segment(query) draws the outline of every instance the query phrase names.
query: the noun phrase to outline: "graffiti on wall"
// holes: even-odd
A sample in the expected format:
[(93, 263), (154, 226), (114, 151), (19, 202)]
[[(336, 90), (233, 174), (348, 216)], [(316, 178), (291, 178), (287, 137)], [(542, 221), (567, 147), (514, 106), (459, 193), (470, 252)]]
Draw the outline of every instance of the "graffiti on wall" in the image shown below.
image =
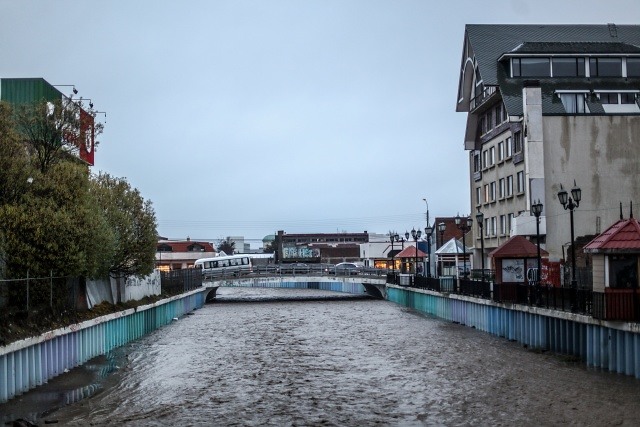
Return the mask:
[(283, 259), (307, 259), (320, 258), (320, 250), (316, 248), (300, 247), (283, 247)]

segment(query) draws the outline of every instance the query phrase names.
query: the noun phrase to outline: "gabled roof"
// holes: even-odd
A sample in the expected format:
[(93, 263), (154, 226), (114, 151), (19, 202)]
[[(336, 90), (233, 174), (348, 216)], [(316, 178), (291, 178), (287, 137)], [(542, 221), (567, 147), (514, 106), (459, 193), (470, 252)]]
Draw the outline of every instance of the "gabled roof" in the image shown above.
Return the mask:
[(619, 220), (606, 230), (595, 238), (584, 247), (584, 251), (590, 253), (609, 253), (632, 252), (640, 252), (640, 225), (634, 217), (626, 220)]
[[(459, 89), (457, 111), (469, 111), (468, 103), (473, 95), (471, 71), (466, 69), (471, 66), (464, 54), (472, 55), (478, 65), (478, 72), (485, 87), (499, 87), (499, 92), (509, 116), (519, 116), (523, 115), (522, 92), (524, 78), (510, 78), (507, 57), (530, 54), (612, 54), (640, 56), (640, 25), (494, 25), (470, 24), (466, 26), (461, 79), (464, 83)], [(555, 79), (542, 77), (535, 79), (540, 81), (543, 94), (543, 114), (567, 114), (558, 97), (553, 96), (555, 89), (589, 89), (600, 87), (610, 89), (636, 89), (640, 78), (592, 78), (588, 81), (585, 77)], [(589, 106), (591, 113), (603, 113), (602, 107), (593, 101)], [(473, 127), (475, 123), (468, 123)]]
[[(395, 258), (412, 258), (416, 257), (416, 248), (415, 246), (411, 245), (401, 251), (396, 255), (395, 254)], [(417, 252), (417, 257), (419, 258), (423, 258), (427, 256), (427, 254), (418, 249)]]
[(435, 253), (439, 255), (450, 254), (454, 255), (457, 254), (462, 255), (466, 249), (466, 254), (472, 253), (473, 248), (468, 246), (464, 247), (461, 241), (454, 238), (452, 238), (439, 248)]
[(630, 45), (640, 46), (640, 26), (636, 25), (532, 25), (468, 24), (466, 28), (466, 33), (478, 61), (480, 73), (485, 85), (498, 85), (498, 60), (503, 54), (514, 51), (526, 43), (530, 42), (543, 43), (624, 43)]
[[(504, 243), (489, 253), (489, 257), (500, 258), (533, 258), (537, 257), (537, 246), (524, 237), (519, 235), (513, 236)], [(545, 249), (540, 249), (541, 257), (548, 257), (548, 253)]]

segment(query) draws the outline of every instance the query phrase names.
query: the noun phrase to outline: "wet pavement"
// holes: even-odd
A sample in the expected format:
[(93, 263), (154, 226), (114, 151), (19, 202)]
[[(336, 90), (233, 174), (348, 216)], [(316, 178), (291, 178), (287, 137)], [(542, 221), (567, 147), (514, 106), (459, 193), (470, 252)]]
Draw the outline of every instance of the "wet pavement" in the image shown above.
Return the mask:
[(337, 425), (401, 425), (637, 425), (640, 415), (640, 381), (630, 377), (591, 370), (565, 357), (530, 351), (517, 344), (470, 328), (428, 317), (386, 301), (357, 298), (336, 299), (336, 292), (264, 289), (220, 289), (219, 300), (104, 357), (51, 381), (45, 386), (0, 407), (3, 421), (24, 416), (41, 424), (57, 421), (59, 425)]

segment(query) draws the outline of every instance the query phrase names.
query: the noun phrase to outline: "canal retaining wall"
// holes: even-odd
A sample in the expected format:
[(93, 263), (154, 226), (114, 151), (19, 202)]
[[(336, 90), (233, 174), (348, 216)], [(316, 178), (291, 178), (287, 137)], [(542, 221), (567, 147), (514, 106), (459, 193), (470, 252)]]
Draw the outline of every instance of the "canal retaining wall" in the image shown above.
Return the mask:
[(94, 357), (105, 354), (111, 350), (138, 338), (170, 322), (174, 319), (203, 306), (205, 289), (198, 289), (179, 296), (172, 297), (155, 303), (107, 315), (46, 333), (42, 335), (15, 342), (0, 348), (0, 404), (44, 383), (62, 373), (84, 363)]
[(441, 293), (425, 290), (388, 285), (387, 292), (388, 300), (436, 317), (464, 325), (521, 343), (532, 349), (548, 350), (560, 354), (578, 357), (589, 366), (640, 378), (640, 323), (601, 321), (588, 316), (523, 305), (498, 303), (492, 301), (452, 294)]

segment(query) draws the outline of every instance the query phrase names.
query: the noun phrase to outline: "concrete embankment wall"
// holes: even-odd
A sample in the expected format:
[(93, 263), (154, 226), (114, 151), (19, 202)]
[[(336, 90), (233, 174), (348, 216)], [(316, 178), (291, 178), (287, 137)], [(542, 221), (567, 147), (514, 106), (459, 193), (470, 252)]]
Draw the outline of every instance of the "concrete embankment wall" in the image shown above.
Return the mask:
[(94, 357), (105, 354), (111, 350), (127, 343), (171, 322), (173, 318), (178, 317), (203, 306), (205, 289), (199, 289), (191, 292), (137, 308), (111, 314), (56, 330), (48, 332), (42, 335), (15, 342), (0, 348), (0, 404), (44, 383), (62, 373), (84, 363)]
[(588, 316), (514, 304), (502, 304), (482, 299), (389, 285), (387, 291), (388, 300), (449, 321), (473, 327), (486, 332), (515, 341), (534, 349), (549, 350), (556, 353), (579, 357), (589, 366), (640, 378), (640, 324), (625, 322), (614, 322), (600, 321)]

